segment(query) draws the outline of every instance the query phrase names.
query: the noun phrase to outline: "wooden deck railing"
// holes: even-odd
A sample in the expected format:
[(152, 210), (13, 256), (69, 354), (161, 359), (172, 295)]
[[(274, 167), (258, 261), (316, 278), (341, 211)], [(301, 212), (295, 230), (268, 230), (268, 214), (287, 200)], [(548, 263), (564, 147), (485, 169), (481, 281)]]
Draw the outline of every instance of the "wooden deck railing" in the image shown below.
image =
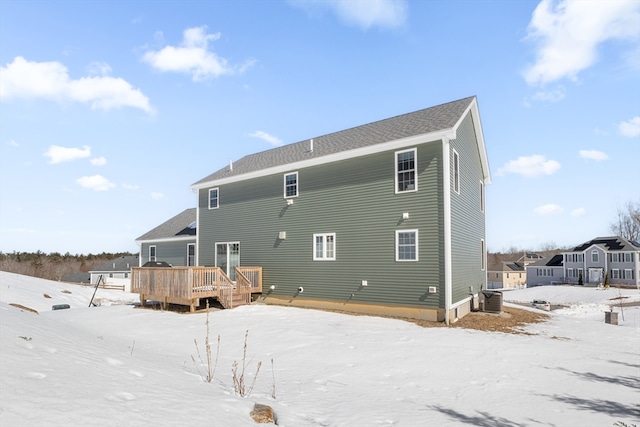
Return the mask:
[(169, 268), (147, 267), (132, 268), (131, 283), (131, 292), (140, 294), (141, 301), (143, 305), (149, 300), (160, 300), (164, 304), (173, 303), (189, 305), (194, 312), (199, 299), (212, 297), (217, 298), (224, 307), (231, 308), (235, 305), (248, 304), (251, 300), (251, 293), (258, 293), (262, 291), (262, 267), (236, 267), (236, 282), (231, 281), (227, 275), (218, 267), (173, 267)]

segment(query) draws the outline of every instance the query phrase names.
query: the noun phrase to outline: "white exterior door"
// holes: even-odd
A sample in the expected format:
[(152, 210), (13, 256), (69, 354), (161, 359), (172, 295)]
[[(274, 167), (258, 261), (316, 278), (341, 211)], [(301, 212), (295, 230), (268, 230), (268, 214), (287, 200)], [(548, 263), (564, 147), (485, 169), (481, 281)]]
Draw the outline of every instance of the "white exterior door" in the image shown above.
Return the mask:
[(589, 283), (601, 283), (603, 280), (603, 270), (600, 268), (589, 268), (588, 271)]

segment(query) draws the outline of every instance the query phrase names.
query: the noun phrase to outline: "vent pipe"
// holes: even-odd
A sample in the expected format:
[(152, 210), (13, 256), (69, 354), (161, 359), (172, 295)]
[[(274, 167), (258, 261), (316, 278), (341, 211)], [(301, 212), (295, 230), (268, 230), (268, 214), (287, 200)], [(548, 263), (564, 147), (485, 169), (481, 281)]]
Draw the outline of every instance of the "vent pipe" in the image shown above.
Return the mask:
[(229, 171), (232, 171), (233, 169), (233, 164), (231, 159), (229, 162)]
[(314, 150), (314, 145), (313, 147), (314, 142), (313, 139), (310, 139), (310, 148), (309, 152), (313, 152)]

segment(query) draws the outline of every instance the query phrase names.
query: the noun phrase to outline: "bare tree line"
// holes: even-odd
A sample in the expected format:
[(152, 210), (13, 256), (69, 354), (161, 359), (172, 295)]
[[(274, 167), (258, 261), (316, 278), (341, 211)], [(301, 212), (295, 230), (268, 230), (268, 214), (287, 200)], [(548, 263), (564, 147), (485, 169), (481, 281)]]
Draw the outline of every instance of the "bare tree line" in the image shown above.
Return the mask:
[(78, 254), (72, 255), (68, 252), (63, 255), (57, 252), (47, 254), (41, 251), (31, 252), (15, 252), (7, 253), (0, 252), (0, 270), (25, 275), (58, 281), (70, 274), (82, 272), (87, 272), (94, 269), (100, 265), (119, 257), (136, 255), (128, 252), (118, 253), (112, 253), (90, 254), (86, 255), (82, 254)]

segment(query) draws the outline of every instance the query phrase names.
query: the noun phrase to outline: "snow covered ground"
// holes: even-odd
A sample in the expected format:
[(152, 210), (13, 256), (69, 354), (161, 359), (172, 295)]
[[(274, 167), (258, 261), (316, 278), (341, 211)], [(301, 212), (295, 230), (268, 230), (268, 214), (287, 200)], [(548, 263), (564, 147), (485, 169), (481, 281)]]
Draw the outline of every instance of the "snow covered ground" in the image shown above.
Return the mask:
[[(209, 313), (213, 360), (220, 349), (212, 382), (203, 381), (205, 367), (192, 361), (198, 358), (195, 339), (205, 360), (206, 313), (186, 314), (134, 308), (137, 296), (117, 291), (97, 290), (98, 307), (88, 307), (94, 289), (0, 272), (0, 426), (128, 426), (171, 425), (256, 426), (248, 414), (256, 401), (273, 406), (280, 426), (436, 426), (463, 425), (486, 426), (612, 426), (618, 422), (640, 425), (640, 306), (623, 307), (619, 326), (604, 324), (604, 312), (617, 296), (626, 296), (625, 301), (640, 301), (638, 290), (602, 290), (571, 287), (543, 287), (504, 292), (505, 301), (529, 302), (533, 299), (546, 299), (568, 307), (551, 313), (551, 320), (526, 328), (532, 335), (518, 335), (449, 328), (425, 328), (399, 320), (281, 307), (254, 305)], [(232, 364), (242, 362), (245, 332), (248, 331), (245, 383), (256, 382), (250, 397), (234, 395)], [(14, 308), (10, 302), (38, 310), (38, 314)], [(51, 311), (53, 304), (69, 304), (72, 309)], [(257, 362), (262, 362), (256, 379)]]

